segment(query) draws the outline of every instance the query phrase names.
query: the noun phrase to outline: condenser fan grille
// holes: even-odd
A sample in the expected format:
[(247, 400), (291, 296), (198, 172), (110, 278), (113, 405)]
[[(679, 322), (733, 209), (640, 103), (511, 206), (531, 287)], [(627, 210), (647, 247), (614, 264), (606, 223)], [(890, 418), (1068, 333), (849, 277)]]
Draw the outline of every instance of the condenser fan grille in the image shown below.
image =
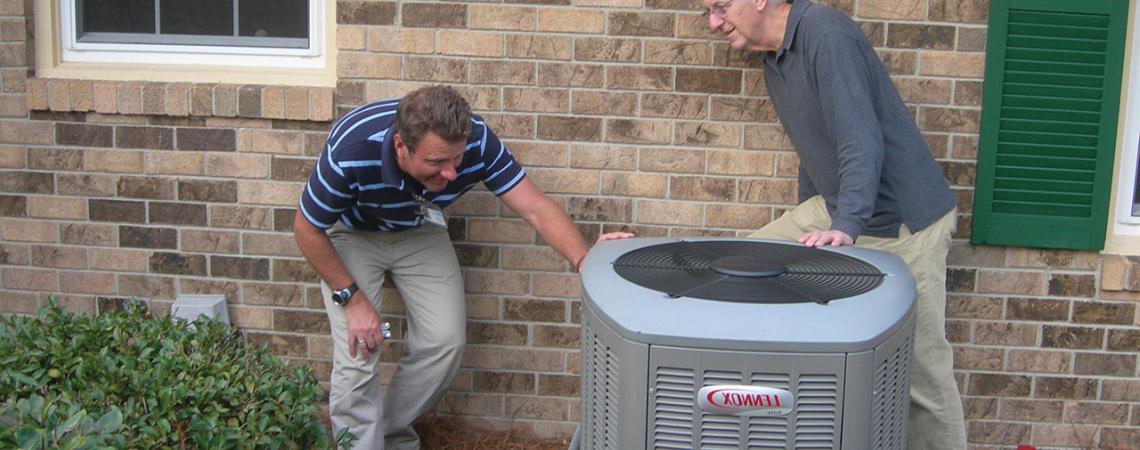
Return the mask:
[(870, 291), (881, 283), (884, 275), (872, 265), (842, 254), (790, 244), (738, 241), (681, 241), (644, 247), (624, 254), (614, 262), (615, 271), (623, 278), (640, 286), (662, 292), (672, 298), (689, 297), (710, 300), (750, 303), (821, 303), (854, 296)]

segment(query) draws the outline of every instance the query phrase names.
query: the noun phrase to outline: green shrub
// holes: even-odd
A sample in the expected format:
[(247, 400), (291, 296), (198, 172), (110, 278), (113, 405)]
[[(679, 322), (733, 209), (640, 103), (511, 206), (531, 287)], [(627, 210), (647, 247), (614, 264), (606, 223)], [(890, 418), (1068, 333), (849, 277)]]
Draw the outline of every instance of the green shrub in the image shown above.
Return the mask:
[(188, 328), (185, 322), (168, 317), (153, 317), (137, 302), (119, 311), (92, 317), (70, 313), (52, 305), (41, 308), (36, 317), (0, 316), (0, 448), (328, 448), (349, 443), (352, 437), (342, 430), (333, 443), (317, 414), (323, 395), (314, 377), (301, 367), (291, 368), (259, 347), (246, 347), (241, 336), (222, 323), (201, 319)]

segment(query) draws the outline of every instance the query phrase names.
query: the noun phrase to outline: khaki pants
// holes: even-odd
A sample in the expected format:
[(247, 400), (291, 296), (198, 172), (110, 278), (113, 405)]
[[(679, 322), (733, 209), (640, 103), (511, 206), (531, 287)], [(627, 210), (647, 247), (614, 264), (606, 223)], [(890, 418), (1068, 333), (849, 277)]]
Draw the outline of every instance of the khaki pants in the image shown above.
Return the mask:
[[(946, 260), (951, 237), (956, 227), (956, 208), (927, 228), (913, 234), (903, 225), (898, 238), (883, 238), (861, 235), (854, 246), (886, 251), (899, 256), (911, 270), (916, 280), (918, 294), (917, 299), (916, 335), (911, 378), (911, 400), (908, 430), (908, 450), (944, 449), (962, 450), (966, 448), (964, 417), (958, 389), (953, 373), (953, 355), (951, 347), (945, 336)], [(797, 241), (805, 232), (830, 229), (831, 221), (822, 196), (815, 196), (753, 234), (749, 238)]]
[(358, 232), (338, 224), (329, 233), (330, 240), (359, 287), (379, 312), (385, 271), (390, 272), (407, 308), (408, 333), (404, 345), (404, 354), (383, 398), (378, 368), (379, 352), (372, 353), (368, 360), (350, 357), (347, 339), (347, 321), (344, 309), (330, 301), (331, 290), (323, 282), (321, 286), (334, 344), (329, 406), (334, 433), (345, 427), (358, 437), (353, 447), (360, 449), (419, 449), (419, 439), (411, 426), (412, 422), (437, 404), (457, 373), (464, 344), (466, 319), (464, 287), (458, 261), (446, 230), (440, 227), (428, 226), (397, 233)]

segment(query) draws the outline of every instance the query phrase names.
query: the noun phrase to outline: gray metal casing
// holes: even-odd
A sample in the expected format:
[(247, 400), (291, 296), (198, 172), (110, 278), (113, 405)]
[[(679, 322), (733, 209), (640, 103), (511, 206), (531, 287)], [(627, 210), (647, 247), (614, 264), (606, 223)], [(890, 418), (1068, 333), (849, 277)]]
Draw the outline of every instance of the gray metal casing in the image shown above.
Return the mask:
[[(730, 449), (734, 448), (795, 449), (807, 448), (878, 449), (905, 449), (905, 425), (909, 400), (909, 370), (914, 330), (914, 281), (906, 265), (892, 254), (857, 248), (827, 249), (868, 262), (887, 275), (879, 286), (868, 293), (828, 303), (770, 304), (733, 303), (687, 298), (668, 299), (665, 294), (627, 282), (614, 271), (611, 263), (627, 252), (649, 246), (678, 241), (669, 237), (601, 242), (590, 252), (583, 267), (582, 366), (583, 413), (581, 441), (584, 449), (687, 448)], [(716, 384), (760, 385), (790, 390), (796, 394), (797, 406), (788, 417), (756, 417), (708, 414), (695, 407), (694, 395), (701, 387)], [(727, 239), (697, 238), (688, 241)]]

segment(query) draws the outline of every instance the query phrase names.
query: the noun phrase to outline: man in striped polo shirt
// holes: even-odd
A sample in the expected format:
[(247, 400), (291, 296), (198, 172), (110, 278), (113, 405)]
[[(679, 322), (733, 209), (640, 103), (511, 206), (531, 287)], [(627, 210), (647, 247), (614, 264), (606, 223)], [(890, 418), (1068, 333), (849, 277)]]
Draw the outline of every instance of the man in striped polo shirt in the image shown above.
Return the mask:
[[(414, 90), (402, 99), (377, 102), (357, 108), (335, 123), (305, 189), (293, 225), (300, 250), (319, 273), (334, 344), (329, 412), (335, 431), (345, 427), (357, 437), (356, 449), (418, 449), (420, 444), (411, 422), (436, 405), (457, 372), (465, 339), (465, 294), (459, 265), (450, 241), (443, 209), (480, 182), (500, 199), (578, 270), (589, 247), (564, 211), (525, 177), (525, 172), (481, 118), (473, 116), (466, 101), (450, 87), (435, 86)], [(384, 272), (389, 272), (407, 307), (408, 324), (404, 352), (381, 405), (378, 355), (383, 336), (379, 311)], [(627, 232), (603, 234), (598, 241), (633, 236)]]

